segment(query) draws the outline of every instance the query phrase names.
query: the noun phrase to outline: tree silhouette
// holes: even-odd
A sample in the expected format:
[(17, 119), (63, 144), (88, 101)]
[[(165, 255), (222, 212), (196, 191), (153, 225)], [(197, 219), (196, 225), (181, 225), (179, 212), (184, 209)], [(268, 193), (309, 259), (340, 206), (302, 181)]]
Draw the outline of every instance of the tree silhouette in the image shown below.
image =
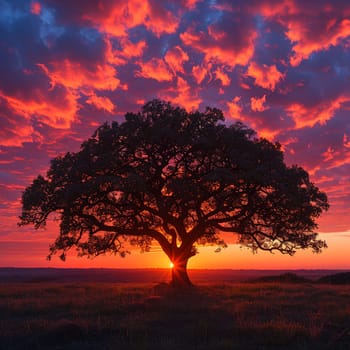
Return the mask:
[(126, 113), (124, 123), (114, 122), (100, 126), (89, 140), (83, 143), (79, 152), (66, 154), (53, 159), (46, 177), (39, 175), (24, 192), (22, 198), (23, 209), (19, 225), (33, 224), (36, 229), (44, 226), (51, 213), (59, 213), (60, 231), (56, 240), (50, 247), (49, 257), (60, 251), (63, 261), (69, 248), (76, 247), (79, 256), (95, 256), (106, 253), (125, 255), (130, 244), (139, 246), (144, 251), (149, 251), (152, 241), (156, 241), (173, 263), (172, 284), (176, 286), (191, 285), (186, 269), (189, 258), (196, 255), (198, 245), (212, 244), (221, 247), (226, 245), (220, 233), (233, 233), (239, 237), (239, 243), (254, 250), (278, 251), (284, 254), (294, 254), (297, 249), (311, 248), (315, 252), (320, 252), (327, 244), (319, 239), (314, 231), (317, 227), (316, 220), (324, 210), (328, 209), (327, 196), (316, 187), (309, 179), (308, 173), (300, 167), (294, 166), (288, 167), (284, 162), (280, 145), (257, 137), (254, 131), (239, 123), (225, 125), (222, 111), (209, 107), (203, 112), (188, 112), (163, 101), (154, 100), (147, 103), (139, 113)]

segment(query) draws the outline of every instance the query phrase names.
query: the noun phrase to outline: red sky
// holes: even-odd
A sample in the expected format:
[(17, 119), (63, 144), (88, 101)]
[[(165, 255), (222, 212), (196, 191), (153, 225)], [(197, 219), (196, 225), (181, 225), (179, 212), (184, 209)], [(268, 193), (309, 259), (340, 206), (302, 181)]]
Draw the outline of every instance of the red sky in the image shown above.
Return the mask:
[(256, 130), (258, 134), (283, 145), (286, 162), (304, 167), (321, 190), (328, 194), (331, 208), (319, 221), (319, 231), (330, 247), (322, 254), (316, 256), (307, 252), (298, 252), (293, 258), (261, 253), (255, 255), (234, 245), (217, 255), (212, 247), (202, 249), (200, 254), (191, 260), (190, 267), (221, 268), (350, 268), (350, 260), (347, 255), (350, 245), (350, 6), (349, 0), (243, 0), (231, 1), (199, 0), (155, 1), (50, 0), (40, 1), (18, 0), (1, 0), (0, 31), (0, 266), (51, 266), (166, 267), (167, 258), (158, 252), (140, 255), (137, 251), (125, 259), (104, 257), (89, 261), (71, 256), (64, 265), (56, 258), (50, 263), (45, 260), (48, 245), (59, 231), (53, 224), (43, 231), (17, 227), (21, 193), (39, 173), (45, 174), (51, 158), (69, 151), (77, 151), (81, 142), (90, 136), (99, 125), (106, 121), (121, 120), (126, 112), (139, 110), (144, 103), (154, 98), (165, 99), (191, 110), (210, 106), (222, 109), (228, 122), (239, 120)]

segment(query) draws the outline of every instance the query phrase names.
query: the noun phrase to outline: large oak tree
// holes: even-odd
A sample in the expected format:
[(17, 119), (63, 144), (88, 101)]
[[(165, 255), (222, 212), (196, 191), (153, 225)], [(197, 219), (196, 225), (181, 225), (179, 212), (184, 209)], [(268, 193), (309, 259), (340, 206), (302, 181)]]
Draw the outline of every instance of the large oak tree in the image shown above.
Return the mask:
[(44, 226), (52, 213), (57, 213), (60, 221), (60, 231), (56, 240), (50, 247), (50, 256), (60, 251), (62, 260), (70, 248), (75, 247), (80, 255), (93, 256), (106, 253), (125, 255), (130, 244), (138, 245), (145, 252), (155, 240), (173, 263), (172, 285), (178, 286), (191, 285), (186, 269), (189, 258), (196, 255), (198, 245), (211, 244), (226, 246), (221, 233), (231, 233), (239, 237), (239, 243), (254, 250), (278, 251), (284, 254), (294, 254), (297, 249), (311, 248), (316, 253), (326, 246), (325, 242), (318, 239), (315, 232), (317, 225), (316, 220), (324, 210), (328, 209), (327, 197), (309, 179), (308, 173), (299, 166), (286, 166), (280, 145), (257, 137), (255, 133), (241, 123), (227, 124), (220, 109), (208, 108), (203, 112), (188, 112), (163, 101), (153, 100), (146, 104), (139, 113), (126, 113), (124, 122), (105, 124), (98, 128), (91, 138), (83, 143), (79, 152), (66, 154), (53, 159), (45, 177), (40, 174), (24, 192), (22, 199), (23, 208), (20, 225), (33, 224), (36, 229)]

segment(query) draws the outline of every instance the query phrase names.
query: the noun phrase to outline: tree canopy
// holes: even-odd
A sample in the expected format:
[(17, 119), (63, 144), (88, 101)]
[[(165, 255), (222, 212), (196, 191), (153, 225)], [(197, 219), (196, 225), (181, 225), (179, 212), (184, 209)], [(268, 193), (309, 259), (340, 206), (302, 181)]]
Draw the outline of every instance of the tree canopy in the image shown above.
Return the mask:
[(127, 113), (123, 122), (106, 123), (99, 127), (91, 137), (83, 143), (79, 151), (54, 158), (46, 176), (39, 175), (24, 192), (22, 198), (23, 206), (20, 225), (33, 224), (36, 229), (44, 226), (52, 212), (59, 216), (60, 230), (57, 239), (50, 247), (49, 257), (58, 252), (63, 260), (68, 250), (75, 246), (79, 255), (95, 256), (106, 253), (125, 255), (130, 244), (137, 245), (144, 251), (148, 251), (153, 241), (157, 242), (174, 265), (173, 285), (190, 285), (186, 269), (188, 259), (196, 254), (198, 245), (213, 244), (225, 246), (221, 233), (231, 233), (239, 236), (239, 243), (254, 250), (276, 251), (292, 255), (298, 249), (310, 248), (315, 252), (320, 252), (327, 244), (316, 236), (317, 218), (329, 207), (326, 194), (320, 191), (310, 180), (307, 172), (302, 167), (286, 165), (280, 145), (258, 137), (254, 131), (239, 122), (231, 124), (226, 123), (222, 112), (215, 108), (208, 108), (203, 112), (189, 112), (164, 101), (154, 100), (149, 102), (137, 113)]

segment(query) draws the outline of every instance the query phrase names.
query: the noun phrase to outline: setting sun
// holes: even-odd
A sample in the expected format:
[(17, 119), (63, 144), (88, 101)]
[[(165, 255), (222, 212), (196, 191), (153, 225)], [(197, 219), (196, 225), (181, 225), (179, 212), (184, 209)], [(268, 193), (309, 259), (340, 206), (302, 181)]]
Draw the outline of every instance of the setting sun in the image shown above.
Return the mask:
[(174, 263), (172, 262), (170, 262), (169, 267), (172, 269), (174, 267)]

